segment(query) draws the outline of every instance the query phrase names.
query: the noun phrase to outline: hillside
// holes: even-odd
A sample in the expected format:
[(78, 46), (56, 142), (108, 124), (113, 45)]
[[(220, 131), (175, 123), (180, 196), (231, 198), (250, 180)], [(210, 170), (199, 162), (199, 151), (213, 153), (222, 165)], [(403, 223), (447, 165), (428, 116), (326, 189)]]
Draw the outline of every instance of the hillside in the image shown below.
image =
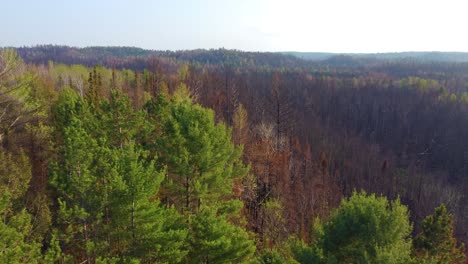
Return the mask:
[(356, 59), (372, 59), (393, 61), (398, 60), (409, 60), (423, 62), (468, 62), (468, 52), (435, 52), (403, 52), (381, 53), (335, 53), (313, 52), (282, 52), (283, 54), (296, 56), (296, 57), (308, 60), (320, 61), (327, 60), (333, 57), (341, 55), (352, 57)]
[[(63, 46), (38, 46), (13, 50), (2, 49), (0, 68), (0, 126), (0, 170), (2, 197), (0, 212), (4, 218), (0, 230), (8, 230), (12, 240), (21, 242), (22, 261), (41, 258), (55, 261), (128, 262), (206, 263), (268, 261), (312, 263), (351, 259), (378, 263), (387, 255), (389, 263), (444, 259), (449, 249), (456, 264), (464, 262), (463, 247), (455, 241), (468, 243), (468, 67), (463, 54), (449, 53), (347, 54), (329, 56), (324, 53), (265, 53), (220, 49), (212, 50), (154, 51), (124, 47), (75, 48)], [(431, 252), (426, 244), (438, 231), (442, 233)], [(361, 246), (345, 248), (341, 241)], [(369, 227), (375, 235), (368, 237)], [(443, 229), (436, 225), (445, 222)]]
[(218, 65), (227, 64), (233, 67), (256, 67), (291, 68), (304, 66), (308, 63), (293, 56), (276, 53), (246, 52), (222, 49), (208, 50), (163, 51), (145, 50), (140, 48), (128, 47), (92, 47), (80, 48), (64, 46), (49, 45), (15, 48), (22, 58), (27, 62), (46, 64), (50, 60), (58, 63), (73, 64), (83, 64), (89, 66), (100, 64), (108, 67), (129, 68), (140, 68), (144, 67), (142, 60), (147, 60), (156, 57), (160, 59), (173, 60), (184, 63), (196, 63), (206, 65)]

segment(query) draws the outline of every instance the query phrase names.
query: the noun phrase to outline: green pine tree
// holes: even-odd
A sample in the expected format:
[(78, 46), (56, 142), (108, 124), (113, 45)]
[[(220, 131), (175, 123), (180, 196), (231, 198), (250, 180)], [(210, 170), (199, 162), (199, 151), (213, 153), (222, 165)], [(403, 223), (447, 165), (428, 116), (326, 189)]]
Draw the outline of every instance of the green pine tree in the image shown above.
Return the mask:
[(169, 100), (165, 94), (161, 94), (146, 104), (145, 108), (152, 120), (161, 125), (154, 127), (154, 132), (150, 136), (154, 137), (153, 144), (149, 138), (147, 148), (153, 153), (157, 153), (159, 166), (167, 168), (167, 175), (163, 182), (161, 195), (167, 205), (174, 206), (183, 214), (189, 226), (189, 241), (191, 245), (188, 260), (194, 263), (236, 263), (250, 258), (255, 250), (254, 244), (246, 231), (242, 228), (240, 210), (243, 206), (240, 200), (234, 198), (232, 192), (234, 180), (244, 176), (249, 169), (241, 161), (242, 149), (231, 144), (231, 131), (223, 124), (214, 122), (214, 112), (192, 102), (190, 94), (185, 86), (180, 86)]
[(168, 177), (165, 182), (165, 189), (169, 203), (183, 209), (185, 214), (195, 213), (203, 205), (209, 206), (220, 205), (222, 201), (228, 201), (232, 192), (233, 180), (244, 176), (248, 170), (241, 161), (242, 149), (233, 145), (231, 141), (231, 130), (221, 123), (215, 123), (213, 111), (192, 102), (188, 93), (183, 87), (176, 91), (170, 101), (162, 97), (154, 99), (147, 104), (151, 117), (161, 123), (160, 137), (156, 139), (156, 148), (159, 154), (160, 163), (168, 168)]
[(318, 247), (322, 252), (325, 259), (326, 263), (406, 263), (410, 262), (411, 240), (409, 237), (412, 227), (409, 221), (408, 209), (397, 200), (389, 203), (385, 197), (377, 197), (374, 195), (368, 195), (364, 192), (360, 193), (355, 193), (348, 199), (344, 199), (341, 203), (340, 207), (333, 212), (330, 220), (322, 226), (324, 228), (318, 230)]
[(27, 213), (25, 209), (22, 210), (18, 213), (11, 215), (8, 209), (11, 204), (11, 195), (7, 192), (3, 192), (0, 197), (0, 218), (1, 216), (0, 225), (0, 263), (38, 263), (41, 257), (40, 244), (30, 239), (30, 235), (32, 231), (31, 216)]
[(248, 261), (255, 251), (254, 241), (249, 239), (249, 234), (243, 229), (230, 223), (224, 216), (218, 216), (213, 208), (203, 208), (201, 211), (190, 219), (191, 229), (191, 250), (188, 259), (190, 263), (242, 263)]
[(60, 240), (64, 241), (64, 253), (70, 255), (77, 261), (106, 262), (122, 261), (165, 262), (173, 263), (181, 260), (187, 253), (186, 239), (188, 231), (183, 219), (174, 208), (166, 208), (159, 203), (157, 196), (164, 172), (156, 168), (154, 160), (147, 151), (143, 151), (140, 145), (135, 144), (135, 138), (140, 128), (145, 127), (139, 113), (135, 113), (127, 97), (113, 90), (111, 102), (101, 101), (98, 111), (93, 111), (95, 102), (80, 97), (73, 91), (67, 90), (62, 93), (54, 110), (59, 155), (52, 167), (52, 186), (57, 190), (59, 207), (58, 234)]
[(188, 232), (184, 220), (175, 209), (162, 206), (155, 196), (158, 192), (159, 186), (164, 174), (156, 170), (152, 160), (146, 162), (148, 153), (136, 148), (134, 144), (130, 143), (122, 148), (115, 149), (115, 157), (113, 164), (116, 173), (113, 180), (112, 192), (109, 198), (110, 215), (111, 245), (118, 244), (116, 254), (125, 256), (127, 258), (139, 259), (146, 262), (159, 262), (178, 263), (187, 253), (185, 242)]
[(434, 263), (442, 264), (443, 263), (451, 264), (466, 263), (467, 259), (464, 253), (464, 245), (462, 244), (457, 246), (457, 242), (453, 235), (453, 216), (449, 213), (443, 204), (435, 209), (434, 214), (426, 217), (423, 221), (421, 225), (422, 230), (420, 234), (418, 234), (414, 241), (414, 250), (415, 254), (421, 262)]
[(26, 210), (21, 200), (27, 190), (31, 176), (31, 168), (27, 157), (23, 154), (16, 156), (11, 155), (0, 148), (0, 263), (38, 263), (40, 259), (41, 255), (40, 249), (41, 245), (33, 238), (33, 226), (31, 223), (31, 216)]

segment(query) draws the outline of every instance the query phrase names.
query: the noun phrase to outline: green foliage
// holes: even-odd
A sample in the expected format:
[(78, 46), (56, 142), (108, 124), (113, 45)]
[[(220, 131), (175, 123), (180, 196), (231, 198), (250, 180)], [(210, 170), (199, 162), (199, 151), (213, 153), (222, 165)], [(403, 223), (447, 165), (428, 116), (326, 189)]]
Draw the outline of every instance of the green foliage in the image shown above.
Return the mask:
[(278, 244), (273, 248), (268, 248), (263, 250), (257, 257), (255, 263), (260, 263), (264, 264), (271, 263), (288, 263), (295, 264), (302, 263), (306, 264), (321, 263), (321, 259), (316, 247), (308, 245), (301, 240), (293, 236), (291, 236), (288, 240), (280, 244)]
[(33, 174), (33, 169), (41, 165), (40, 158), (46, 159), (44, 154), (38, 146), (46, 148), (48, 143), (47, 139), (50, 132), (42, 122), (48, 115), (47, 101), (53, 98), (37, 77), (34, 71), (24, 64), (16, 52), (10, 49), (0, 49), (0, 194), (2, 201), (0, 212), (1, 219), (0, 228), (0, 249), (0, 263), (37, 263), (41, 258), (41, 242), (50, 225), (50, 214), (45, 193), (39, 188), (35, 188), (34, 192), (30, 191)]
[(355, 193), (348, 199), (344, 199), (339, 208), (334, 211), (329, 221), (323, 225), (323, 233), (318, 239), (318, 246), (323, 252), (324, 260), (328, 263), (408, 263), (410, 260), (411, 240), (409, 237), (412, 227), (409, 222), (407, 208), (400, 204), (400, 200), (396, 200), (389, 203), (385, 197), (377, 197), (373, 195), (368, 196), (365, 192)]
[(233, 129), (234, 133), (233, 138), (235, 143), (240, 144), (244, 144), (245, 142), (245, 138), (247, 137), (248, 123), (248, 115), (247, 111), (243, 105), (239, 104), (236, 108), (233, 115)]
[(100, 261), (114, 261), (115, 259), (166, 262), (177, 262), (185, 256), (185, 238), (188, 232), (182, 219), (174, 209), (162, 207), (155, 198), (158, 192), (164, 173), (156, 169), (154, 160), (148, 157), (148, 152), (143, 150), (134, 142), (138, 129), (145, 127), (138, 113), (134, 113), (129, 101), (118, 92), (112, 91), (111, 102), (103, 101), (99, 106), (99, 111), (95, 111), (95, 98), (84, 99), (72, 91), (66, 89), (60, 97), (54, 112), (57, 135), (59, 157), (52, 167), (52, 186), (57, 190), (59, 209), (59, 231), (60, 239), (67, 241), (64, 252), (73, 254), (77, 258)]
[(168, 199), (179, 208), (183, 208), (186, 213), (196, 212), (201, 205), (213, 206), (221, 204), (232, 192), (233, 180), (246, 174), (248, 170), (243, 164), (241, 160), (242, 149), (234, 146), (231, 142), (231, 130), (221, 123), (215, 124), (213, 111), (204, 108), (191, 102), (183, 87), (177, 90), (169, 103), (164, 97), (151, 101), (147, 106), (148, 111), (154, 112), (152, 118), (162, 123), (161, 136), (156, 140), (157, 148), (160, 153), (160, 162), (168, 168), (169, 177), (165, 183)]
[(9, 193), (10, 199), (18, 199), (25, 195), (31, 178), (31, 166), (28, 159), (26, 155), (22, 152), (18, 155), (13, 156), (11, 153), (7, 153), (5, 150), (0, 147), (0, 164), (3, 166), (0, 166), (0, 193)]
[(25, 65), (14, 49), (0, 49), (0, 143), (5, 140), (11, 131), (31, 118), (37, 109), (37, 102), (32, 94), (32, 90), (31, 87), (35, 76), (25, 70)]
[(233, 180), (242, 177), (248, 170), (241, 161), (241, 149), (234, 146), (231, 142), (231, 131), (223, 124), (215, 124), (213, 112), (193, 103), (190, 98), (190, 94), (185, 86), (181, 85), (169, 101), (166, 94), (160, 94), (144, 107), (153, 121), (160, 123), (150, 136), (155, 137), (155, 143), (147, 145), (151, 152), (159, 154), (158, 166), (167, 168), (168, 175), (163, 183), (162, 192), (163, 199), (168, 205), (175, 206), (185, 217), (189, 225), (189, 242), (190, 246), (187, 260), (192, 263), (236, 263), (248, 260), (255, 251), (254, 241), (250, 239), (249, 235), (238, 223), (243, 221), (239, 216), (242, 203), (233, 198), (232, 192)]
[(279, 244), (283, 242), (287, 239), (287, 235), (284, 231), (285, 229), (286, 221), (283, 215), (284, 208), (279, 199), (272, 199), (265, 202), (261, 209), (263, 221), (264, 229), (264, 242), (268, 245), (275, 244)]
[[(407, 209), (397, 201), (389, 202), (384, 198), (356, 192), (332, 214), (329, 222), (317, 223), (313, 242), (309, 245), (298, 239), (287, 239), (291, 232), (305, 234), (310, 218), (314, 217), (322, 199), (328, 204), (333, 204), (331, 195), (324, 176), (321, 184), (313, 177), (315, 164), (310, 162), (311, 149), (301, 149), (300, 143), (285, 146), (284, 171), (275, 171), (276, 160), (265, 156), (283, 158), (266, 148), (260, 148), (255, 152), (269, 152), (253, 162), (264, 170), (264, 175), (251, 175), (252, 193), (245, 194), (243, 179), (248, 171), (242, 160), (242, 148), (232, 144), (244, 144), (252, 151), (252, 144), (267, 144), (251, 139), (247, 110), (237, 102), (237, 92), (254, 79), (259, 84), (271, 75), (269, 69), (259, 69), (259, 74), (248, 74), (242, 70), (218, 72), (216, 67), (201, 67), (169, 61), (172, 75), (165, 76), (162, 68), (155, 64), (154, 72), (144, 71), (141, 78), (131, 70), (115, 70), (99, 66), (90, 68), (80, 65), (66, 66), (50, 62), (48, 66), (26, 65), (13, 50), (0, 50), (0, 224), (0, 263), (9, 263), (309, 263), (412, 263), (410, 232)], [(364, 128), (377, 123), (375, 141), (398, 133), (388, 128), (403, 115), (407, 125), (416, 120), (412, 113), (422, 113), (415, 118), (432, 119), (430, 109), (443, 113), (464, 109), (468, 96), (453, 89), (451, 82), (417, 77), (404, 77), (388, 104), (380, 105), (378, 96), (398, 83), (398, 79), (382, 80), (377, 77), (362, 77), (356, 72), (337, 71), (332, 77), (323, 76), (323, 72), (302, 70), (290, 78), (318, 89), (294, 90), (291, 95), (311, 96), (308, 91), (326, 89), (340, 95), (333, 113), (358, 102), (357, 112), (343, 114), (348, 122)], [(458, 246), (453, 236), (453, 217), (442, 207), (423, 221), (421, 234), (415, 239), (413, 255), (417, 263), (464, 263), (463, 245)], [(189, 85), (207, 82), (201, 101), (222, 111), (226, 104), (231, 104), (234, 138), (226, 124), (215, 122), (214, 112), (194, 102)], [(275, 185), (290, 182), (304, 188), (285, 185), (284, 199), (258, 199)], [(422, 112), (399, 106), (408, 93), (423, 96), (417, 106)], [(363, 177), (352, 175), (344, 185), (353, 186), (355, 180), (375, 191), (386, 192), (385, 188), (375, 187)], [(245, 212), (254, 214), (248, 227), (258, 232), (257, 238), (262, 249), (255, 253), (254, 235), (247, 231), (244, 216)], [(225, 78), (230, 78), (245, 77), (245, 81), (233, 79), (229, 92), (210, 88)], [(439, 142), (446, 142), (463, 134), (463, 130), (449, 130), (449, 134), (438, 133)], [(451, 112), (450, 118), (437, 117), (436, 121), (463, 123), (463, 115)], [(235, 52), (218, 49), (216, 57), (231, 60), (237, 56)], [(412, 185), (390, 191), (389, 195), (415, 193)], [(374, 176), (375, 181), (388, 174), (395, 181), (390, 187), (397, 186), (402, 178), (385, 172), (386, 162), (381, 175)], [(50, 189), (36, 185), (47, 178), (43, 173), (48, 164)], [(239, 65), (254, 65), (251, 53)], [(248, 196), (252, 202), (246, 209), (239, 198)], [(375, 97), (376, 104), (368, 108), (364, 101)], [(294, 214), (299, 208), (313, 212), (309, 214)], [(355, 87), (349, 94), (344, 88), (348, 83)], [(311, 196), (304, 195), (305, 190), (320, 191)], [(339, 116), (330, 116), (329, 122), (341, 121)], [(262, 181), (268, 179), (267, 187), (255, 186)], [(261, 118), (258, 113), (252, 112), (252, 121)], [(360, 118), (370, 110), (374, 113), (368, 118)], [(330, 115), (329, 111), (315, 113), (319, 116)], [(320, 103), (309, 98), (305, 97), (306, 102)], [(407, 131), (419, 131), (412, 125)], [(358, 171), (358, 163), (349, 172)], [(381, 86), (372, 90), (359, 88)], [(251, 154), (246, 160), (259, 158)], [(133, 96), (134, 103), (124, 93)], [(424, 107), (429, 101), (434, 107)], [(343, 153), (344, 158), (355, 153)], [(137, 110), (145, 102), (145, 109)], [(177, 73), (172, 71), (182, 64)], [(454, 169), (451, 174), (460, 174)]]
[(295, 260), (299, 263), (304, 264), (308, 263), (310, 264), (317, 263), (321, 263), (322, 256), (320, 250), (315, 246), (317, 245), (310, 246), (305, 243), (301, 240), (292, 238), (294, 239), (290, 239), (289, 243), (289, 249), (291, 252), (291, 254)]
[(11, 205), (11, 197), (10, 192), (6, 191), (1, 193), (0, 198), (0, 263), (38, 263), (41, 255), (40, 252), (40, 244), (32, 240), (30, 236), (32, 232), (31, 217), (24, 209), (17, 213), (11, 213), (9, 209)]
[(464, 253), (464, 244), (457, 246), (457, 242), (453, 235), (453, 216), (447, 212), (446, 206), (442, 205), (435, 209), (434, 214), (426, 217), (421, 224), (422, 232), (414, 239), (414, 248), (415, 254), (423, 263), (450, 263), (457, 264), (466, 263), (466, 257)]
[(56, 236), (55, 232), (52, 232), (48, 247), (44, 255), (44, 262), (47, 263), (56, 263), (62, 260), (64, 260), (64, 256), (62, 254), (62, 250), (61, 250), (59, 242)]
[(187, 64), (184, 64), (179, 68), (178, 72), (179, 80), (182, 81), (186, 81), (187, 77), (188, 79), (189, 73), (189, 66)]
[[(182, 261), (188, 253), (193, 261), (203, 260), (233, 262), (247, 259), (255, 252), (255, 247), (247, 232), (229, 221), (227, 217), (237, 215), (240, 209), (237, 201), (228, 199), (232, 189), (232, 180), (243, 175), (247, 170), (240, 160), (241, 151), (230, 144), (230, 131), (223, 125), (215, 125), (212, 112), (193, 104), (180, 93), (169, 102), (160, 96), (147, 106), (148, 114), (155, 114), (154, 119), (161, 122), (162, 127), (148, 124), (142, 112), (134, 112), (128, 98), (113, 89), (110, 102), (104, 100), (96, 107), (96, 98), (83, 98), (71, 90), (63, 90), (54, 111), (59, 157), (52, 167), (52, 184), (58, 193), (59, 237), (66, 242), (64, 249), (65, 254), (73, 254), (74, 258), (110, 262), (117, 257), (126, 261), (161, 262), (174, 263)], [(171, 203), (174, 207), (165, 208), (156, 198), (165, 173), (162, 169), (167, 166), (171, 173), (190, 177), (189, 192), (173, 192), (168, 198), (174, 199), (187, 198), (198, 203), (196, 210), (181, 210), (195, 215), (182, 217), (176, 209), (184, 208), (181, 204)], [(135, 143), (136, 139), (142, 140), (153, 136), (159, 136), (156, 141), (157, 150), (145, 151)], [(175, 186), (184, 190), (182, 183), (166, 183), (165, 189), (170, 190)], [(202, 202), (212, 207), (197, 214)], [(154, 161), (161, 155), (157, 167)]]
[(71, 90), (65, 90), (60, 96), (57, 105), (54, 109), (55, 125), (57, 133), (57, 146), (59, 157), (51, 166), (51, 184), (57, 192), (59, 209), (58, 213), (59, 235), (59, 239), (69, 242), (65, 248), (69, 249), (73, 248), (73, 254), (82, 254), (87, 258), (96, 251), (96, 243), (91, 241), (97, 237), (89, 235), (100, 228), (102, 213), (108, 194), (103, 178), (110, 171), (105, 157), (109, 152), (99, 146), (98, 142), (89, 131), (91, 127), (98, 125), (91, 113), (89, 104)]
[(157, 200), (153, 200), (154, 195), (157, 194), (163, 174), (155, 171), (154, 162), (145, 163), (141, 161), (146, 159), (147, 153), (136, 150), (132, 143), (120, 150), (117, 150), (115, 164), (117, 172), (115, 180), (115, 185), (109, 198), (111, 240), (121, 245), (127, 244), (127, 249), (121, 254), (147, 261), (167, 262), (172, 263), (180, 261), (187, 252), (184, 248), (188, 231), (182, 218), (174, 208), (164, 208)]
[(256, 259), (253, 263), (258, 264), (297, 264), (298, 262), (291, 258), (284, 257), (279, 251), (270, 249), (265, 249)]
[(228, 222), (225, 217), (217, 215), (215, 211), (211, 208), (204, 208), (197, 214), (191, 218), (191, 227), (192, 231), (190, 245), (191, 243), (191, 250), (188, 258), (190, 263), (242, 263), (246, 261), (252, 256), (255, 251), (254, 241), (249, 239), (249, 234), (243, 229)]
[(0, 263), (37, 263), (41, 255), (40, 250), (41, 246), (34, 238), (33, 226), (31, 222), (31, 216), (24, 207), (22, 200), (29, 186), (29, 182), (31, 178), (31, 167), (28, 158), (22, 153), (17, 155), (13, 155), (0, 148), (0, 239)]
[(107, 143), (114, 147), (119, 147), (137, 138), (138, 134), (144, 132), (148, 124), (144, 121), (143, 113), (138, 111), (133, 110), (130, 99), (121, 92), (117, 90), (111, 90), (110, 95), (110, 101), (104, 100), (99, 107), (102, 113), (99, 117), (101, 120), (103, 129), (99, 132), (110, 142)]

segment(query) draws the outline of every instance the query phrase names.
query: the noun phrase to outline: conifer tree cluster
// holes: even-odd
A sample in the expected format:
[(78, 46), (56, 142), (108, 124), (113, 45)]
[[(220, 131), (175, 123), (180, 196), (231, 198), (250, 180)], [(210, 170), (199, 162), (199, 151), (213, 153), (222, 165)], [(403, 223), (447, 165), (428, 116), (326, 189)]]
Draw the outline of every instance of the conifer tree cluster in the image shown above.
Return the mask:
[(248, 259), (255, 251), (254, 243), (249, 234), (241, 225), (236, 225), (233, 219), (238, 218), (242, 203), (232, 195), (232, 181), (244, 175), (248, 171), (240, 160), (241, 151), (230, 142), (230, 130), (222, 124), (216, 124), (211, 111), (194, 104), (186, 94), (178, 90), (170, 99), (161, 94), (157, 99), (149, 101), (142, 110), (134, 110), (128, 97), (116, 90), (111, 90), (110, 100), (100, 99), (99, 104), (95, 104), (94, 98), (83, 98), (73, 91), (68, 89), (62, 91), (53, 110), (57, 156), (51, 167), (51, 184), (57, 195), (58, 214), (55, 231), (62, 246), (62, 259), (81, 259), (90, 263), (115, 261), (168, 262), (208, 263), (221, 259), (226, 261)]

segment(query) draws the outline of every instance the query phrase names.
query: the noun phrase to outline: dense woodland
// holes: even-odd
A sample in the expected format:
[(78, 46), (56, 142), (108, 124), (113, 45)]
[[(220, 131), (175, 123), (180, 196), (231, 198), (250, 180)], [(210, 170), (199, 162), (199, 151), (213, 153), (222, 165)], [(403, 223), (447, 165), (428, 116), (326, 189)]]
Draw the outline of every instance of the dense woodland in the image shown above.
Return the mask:
[(244, 52), (232, 50), (151, 51), (134, 48), (100, 47), (79, 49), (62, 46), (40, 46), (29, 48), (5, 49), (0, 50), (0, 230), (0, 263), (466, 263), (465, 245), (468, 239), (468, 63), (450, 60), (451, 56), (437, 55), (439, 59), (402, 57), (336, 55), (318, 60), (306, 60), (289, 54)]

